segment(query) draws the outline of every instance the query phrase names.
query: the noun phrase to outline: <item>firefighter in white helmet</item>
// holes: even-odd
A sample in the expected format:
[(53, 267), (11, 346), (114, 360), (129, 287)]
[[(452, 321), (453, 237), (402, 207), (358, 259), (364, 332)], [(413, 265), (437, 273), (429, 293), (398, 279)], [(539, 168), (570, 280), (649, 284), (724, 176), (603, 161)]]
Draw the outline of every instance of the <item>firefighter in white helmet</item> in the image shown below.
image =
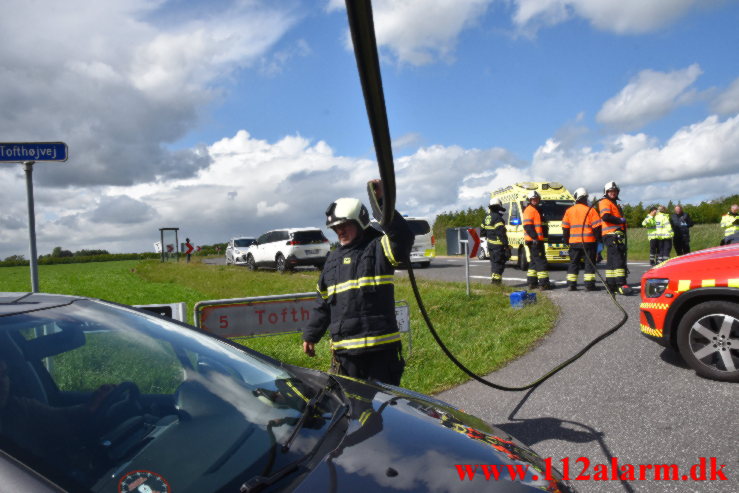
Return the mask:
[[(399, 385), (404, 366), (400, 335), (396, 321), (393, 277), (395, 268), (402, 262), (409, 262), (410, 251), (414, 240), (414, 235), (404, 218), (397, 211), (384, 234), (371, 226), (369, 213), (363, 204), (356, 198), (340, 198), (330, 204), (326, 212), (326, 225), (335, 230), (340, 245), (329, 254), (318, 282), (318, 295), (310, 317), (310, 322), (303, 332), (303, 351), (310, 356), (315, 356), (315, 345), (328, 329), (330, 334), (333, 357), (332, 369), (340, 374), (363, 379), (372, 379), (393, 385)], [(382, 202), (382, 183), (375, 179), (374, 188), (377, 201)]]
[(626, 242), (626, 221), (621, 206), (617, 204), (619, 197), (620, 189), (615, 182), (611, 181), (604, 185), (604, 196), (599, 202), (598, 207), (602, 222), (602, 231), (604, 244), (607, 254), (606, 271), (606, 283), (609, 291), (627, 296), (633, 292), (627, 283), (626, 258), (627, 249)]
[(492, 198), (489, 203), (489, 212), (480, 227), (480, 236), (486, 238), (489, 257), (491, 264), (491, 284), (501, 284), (506, 261), (510, 258), (510, 251), (505, 224), (505, 220), (501, 214), (507, 210), (502, 205), (502, 201), (498, 198)]
[(534, 289), (538, 287), (543, 290), (553, 289), (549, 279), (548, 264), (545, 254), (545, 244), (548, 234), (548, 228), (544, 214), (540, 207), (541, 197), (539, 193), (534, 190), (529, 193), (527, 198), (529, 202), (523, 212), (523, 225), (525, 242), (529, 249), (531, 257), (527, 274), (527, 282), (529, 289)]
[(597, 242), (601, 240), (601, 220), (594, 208), (588, 206), (588, 192), (583, 188), (579, 188), (573, 193), (576, 203), (565, 211), (562, 221), (562, 225), (564, 242), (569, 245), (569, 255), (570, 261), (567, 276), (568, 288), (573, 291), (577, 289), (577, 281), (581, 265), (584, 263), (584, 286), (587, 291), (595, 291)]

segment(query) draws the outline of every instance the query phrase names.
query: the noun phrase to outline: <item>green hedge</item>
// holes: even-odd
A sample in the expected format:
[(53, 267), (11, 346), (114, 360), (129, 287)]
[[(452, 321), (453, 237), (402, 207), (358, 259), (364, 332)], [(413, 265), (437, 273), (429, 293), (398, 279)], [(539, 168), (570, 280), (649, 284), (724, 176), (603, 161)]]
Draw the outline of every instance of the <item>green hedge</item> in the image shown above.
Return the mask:
[[(126, 260), (160, 259), (161, 254), (152, 252), (146, 253), (109, 254), (88, 256), (56, 257), (45, 256), (38, 259), (38, 265), (71, 264), (76, 263), (104, 262)], [(29, 260), (24, 260), (15, 259), (11, 260), (0, 261), (0, 267), (4, 267), (25, 266), (29, 265)]]

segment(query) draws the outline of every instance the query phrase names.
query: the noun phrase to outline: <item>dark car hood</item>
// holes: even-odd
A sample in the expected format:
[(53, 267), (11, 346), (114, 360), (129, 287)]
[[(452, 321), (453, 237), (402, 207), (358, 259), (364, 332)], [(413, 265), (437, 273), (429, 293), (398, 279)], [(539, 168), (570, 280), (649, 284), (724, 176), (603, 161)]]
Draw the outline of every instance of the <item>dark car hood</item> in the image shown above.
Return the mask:
[[(443, 491), (572, 491), (566, 483), (545, 480), (544, 464), (537, 454), (506, 433), (458, 410), (440, 401), (389, 386), (378, 386), (340, 377), (340, 382), (351, 404), (351, 423), (340, 446), (323, 458), (294, 491), (305, 492), (326, 491), (375, 492), (379, 490), (412, 492)], [(499, 467), (500, 478), (486, 480), (480, 465)], [(519, 472), (516, 482), (510, 479), (509, 468)], [(468, 469), (469, 465), (474, 473), (474, 479), (470, 480)], [(520, 479), (525, 471), (525, 479)]]

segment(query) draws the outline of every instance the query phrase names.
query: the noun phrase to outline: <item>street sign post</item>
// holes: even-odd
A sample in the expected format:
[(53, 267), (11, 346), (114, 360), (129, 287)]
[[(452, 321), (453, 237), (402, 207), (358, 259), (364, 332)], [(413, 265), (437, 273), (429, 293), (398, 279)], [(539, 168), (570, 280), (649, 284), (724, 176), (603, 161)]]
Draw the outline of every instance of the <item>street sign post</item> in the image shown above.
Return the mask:
[(0, 143), (0, 162), (9, 163), (23, 163), (26, 176), (27, 200), (28, 205), (30, 256), (29, 262), (31, 274), (31, 282), (32, 292), (38, 292), (38, 273), (35, 228), (35, 219), (32, 178), (33, 164), (37, 161), (51, 161), (64, 162), (68, 160), (68, 148), (65, 142), (40, 142), (30, 143)]

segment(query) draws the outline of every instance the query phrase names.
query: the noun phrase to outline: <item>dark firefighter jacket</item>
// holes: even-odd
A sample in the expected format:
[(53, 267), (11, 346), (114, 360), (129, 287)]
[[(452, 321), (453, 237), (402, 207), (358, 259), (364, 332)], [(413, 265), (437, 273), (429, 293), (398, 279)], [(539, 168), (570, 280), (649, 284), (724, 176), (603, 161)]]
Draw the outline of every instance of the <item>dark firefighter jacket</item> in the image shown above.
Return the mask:
[(503, 217), (499, 212), (491, 211), (485, 218), (481, 226), (481, 232), (480, 236), (487, 238), (488, 245), (501, 245), (507, 248), (508, 244), (507, 234)]
[(332, 342), (332, 350), (347, 354), (353, 354), (386, 348), (400, 342), (395, 313), (394, 296), (394, 271), (400, 261), (408, 261), (414, 235), (403, 217), (395, 211), (392, 222), (385, 235), (371, 227), (367, 228), (359, 239), (348, 245), (338, 247), (329, 254), (317, 286), (318, 294), (308, 325), (304, 330), (303, 339), (316, 344), (328, 329)]

